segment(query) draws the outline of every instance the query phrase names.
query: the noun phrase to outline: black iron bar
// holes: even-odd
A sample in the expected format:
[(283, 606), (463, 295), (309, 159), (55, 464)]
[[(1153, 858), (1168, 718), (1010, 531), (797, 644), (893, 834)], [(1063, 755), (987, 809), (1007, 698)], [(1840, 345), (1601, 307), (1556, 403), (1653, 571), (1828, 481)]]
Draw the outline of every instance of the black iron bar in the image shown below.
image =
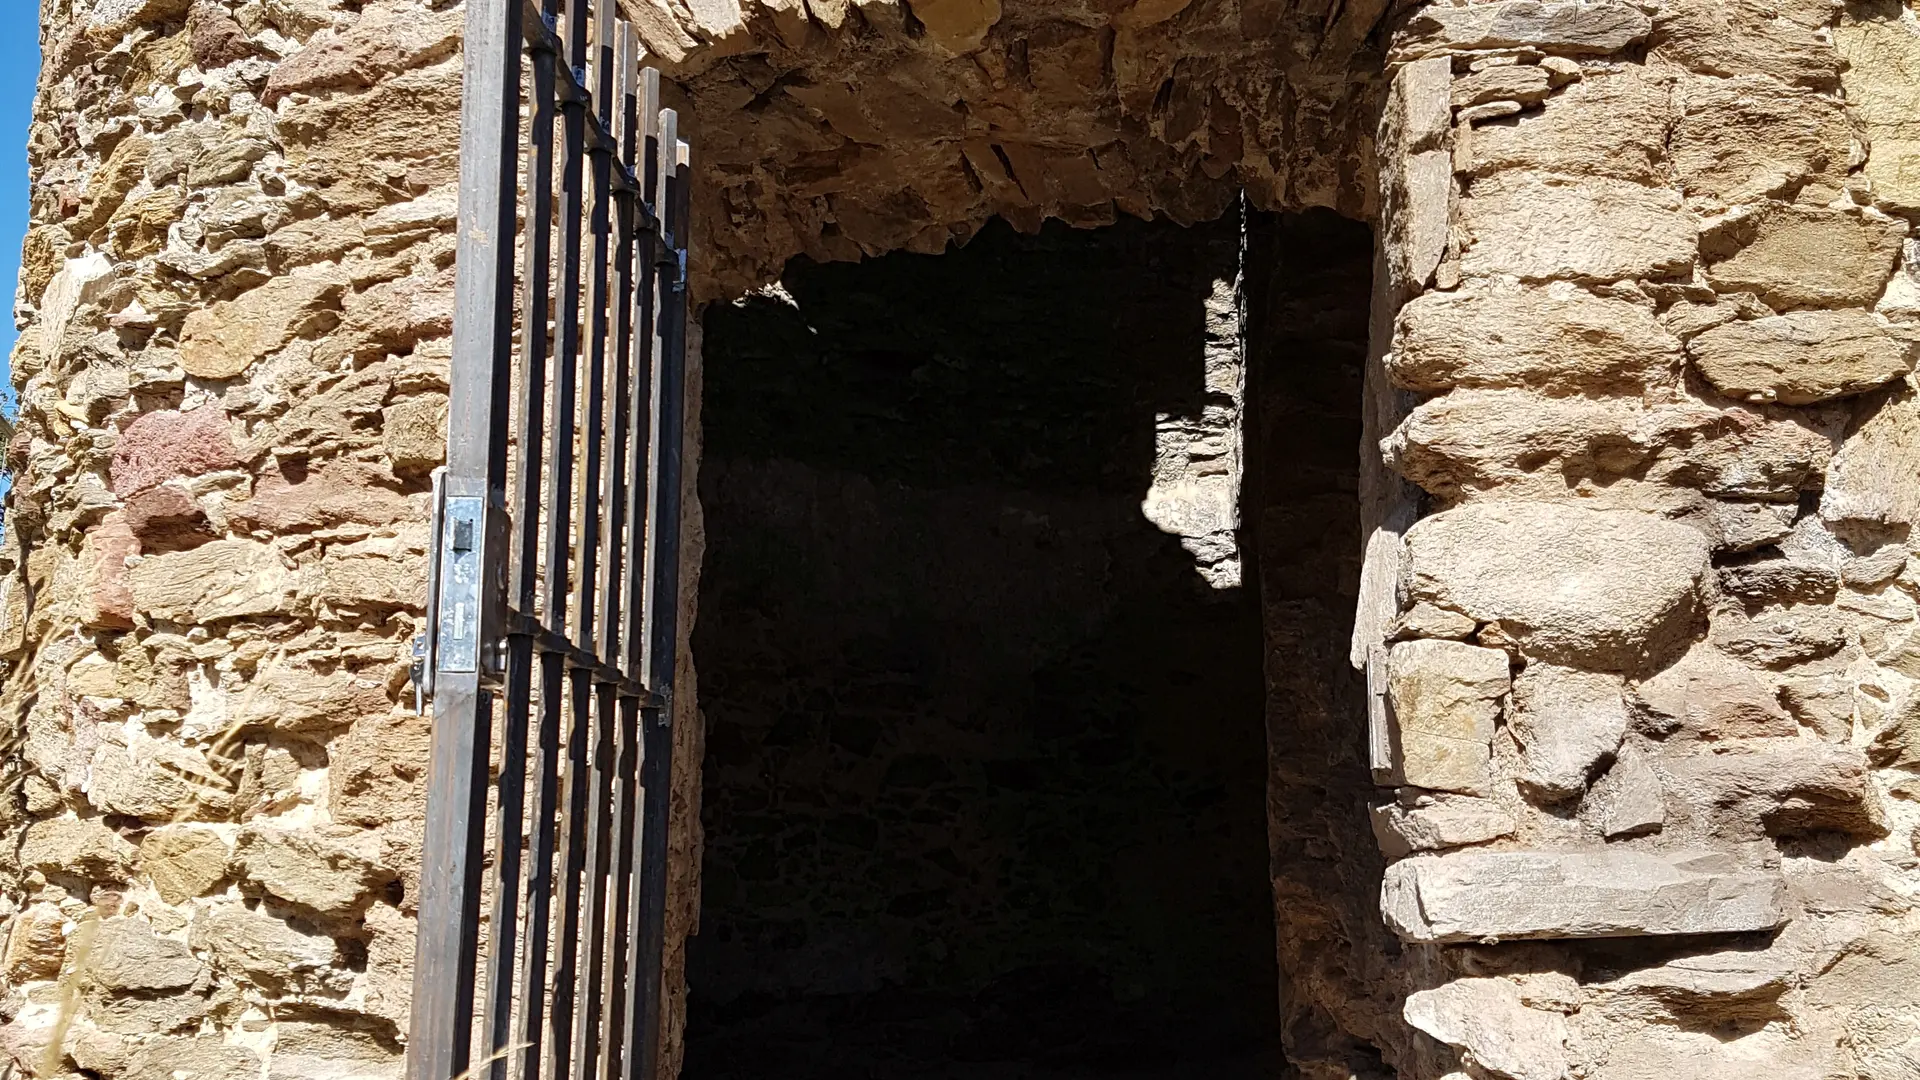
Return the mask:
[[(517, 100), (521, 63), (521, 8), (515, 0), (473, 0), (466, 9), (455, 320), (449, 395), (448, 495), (494, 507), (505, 501), (506, 441), (498, 429), (507, 421), (512, 351), (516, 201), (511, 196), (519, 173)], [(415, 965), (407, 1074), (415, 1080), (445, 1080), (468, 1066), (471, 1054), (491, 730), (491, 696), (482, 684), (480, 666), (436, 657), (434, 712)]]
[(640, 1002), (635, 1030), (639, 1080), (658, 1080), (664, 996), (662, 980), (672, 775), (674, 680), (677, 663), (682, 462), (684, 432), (687, 182), (690, 174), (685, 145), (678, 140), (677, 114), (668, 109), (662, 113), (660, 141), (661, 197), (657, 200), (669, 239), (662, 253), (659, 281), (655, 452), (649, 600), (644, 617), (648, 632), (646, 677), (660, 704), (643, 712), (644, 754), (641, 764), (642, 803), (639, 907), (642, 915), (637, 957)]
[[(547, 540), (546, 622), (552, 631), (567, 635), (573, 524), (572, 513), (578, 494), (575, 455), (578, 417), (575, 384), (582, 355), (582, 248), (585, 205), (587, 103), (582, 96), (565, 92), (568, 85), (584, 83), (589, 23), (584, 0), (568, 0), (565, 17), (565, 66), (569, 74), (560, 94), (564, 143), (561, 200), (560, 313), (555, 375), (556, 420), (550, 449), (552, 494), (548, 507)], [(562, 785), (566, 792), (559, 819), (555, 889), (556, 910), (547, 1042), (547, 1076), (554, 1080), (569, 1080), (574, 1061), (573, 1026), (578, 974), (580, 904), (584, 863), (590, 721), (590, 686), (586, 669), (572, 668), (567, 671), (568, 724)]]

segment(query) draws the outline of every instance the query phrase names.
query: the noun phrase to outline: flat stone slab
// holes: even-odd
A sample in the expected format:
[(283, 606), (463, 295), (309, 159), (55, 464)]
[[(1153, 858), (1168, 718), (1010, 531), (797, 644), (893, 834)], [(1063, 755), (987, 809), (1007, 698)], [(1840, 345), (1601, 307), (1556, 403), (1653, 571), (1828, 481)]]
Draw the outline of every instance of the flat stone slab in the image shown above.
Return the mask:
[(1445, 943), (1527, 939), (1567, 939), (1748, 932), (1773, 929), (1786, 922), (1784, 877), (1776, 872), (1738, 868), (1731, 856), (1709, 853), (1652, 854), (1622, 851), (1561, 853), (1523, 852), (1464, 852), (1410, 857), (1389, 867), (1382, 889), (1381, 908), (1388, 925), (1406, 942)]

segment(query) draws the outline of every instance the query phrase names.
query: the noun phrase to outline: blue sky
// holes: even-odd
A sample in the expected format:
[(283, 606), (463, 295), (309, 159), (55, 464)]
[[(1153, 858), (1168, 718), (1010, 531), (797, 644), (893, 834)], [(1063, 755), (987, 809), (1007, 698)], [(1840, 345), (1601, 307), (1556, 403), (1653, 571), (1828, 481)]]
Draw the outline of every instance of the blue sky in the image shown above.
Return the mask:
[(12, 319), (12, 300), (18, 275), (21, 244), (26, 225), (28, 206), (25, 146), (39, 64), (38, 3), (33, 0), (0, 0), (0, 298), (5, 299), (4, 312), (0, 314), (0, 372), (4, 372), (16, 337)]

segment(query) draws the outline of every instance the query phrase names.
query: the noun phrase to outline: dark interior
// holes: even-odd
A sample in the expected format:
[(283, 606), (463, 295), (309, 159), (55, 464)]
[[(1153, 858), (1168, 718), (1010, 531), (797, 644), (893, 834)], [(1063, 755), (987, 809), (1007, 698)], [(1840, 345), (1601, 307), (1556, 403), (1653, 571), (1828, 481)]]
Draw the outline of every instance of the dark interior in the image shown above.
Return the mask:
[[(1258, 566), (1239, 589), (1208, 588), (1180, 543), (1143, 518), (1158, 413), (1196, 414), (1202, 403), (1203, 304), (1217, 280), (1234, 281), (1245, 240), (1238, 216), (1192, 227), (1133, 220), (1087, 232), (1052, 224), (1030, 237), (997, 222), (944, 256), (892, 255), (855, 264), (792, 263), (777, 294), (714, 307), (705, 316), (702, 497), (708, 540), (694, 644), (705, 723), (703, 891), (699, 933), (689, 942), (687, 1080), (936, 1077), (1254, 1078), (1283, 1075), (1268, 823), (1266, 704)], [(1306, 402), (1290, 442), (1336, 436), (1335, 462), (1353, 459), (1358, 419)], [(1328, 563), (1287, 569), (1290, 577), (1332, 593), (1345, 572)], [(1357, 386), (1332, 372), (1309, 389), (1358, 406)], [(1282, 488), (1324, 497), (1303, 470)], [(1279, 219), (1256, 217), (1269, 249)]]

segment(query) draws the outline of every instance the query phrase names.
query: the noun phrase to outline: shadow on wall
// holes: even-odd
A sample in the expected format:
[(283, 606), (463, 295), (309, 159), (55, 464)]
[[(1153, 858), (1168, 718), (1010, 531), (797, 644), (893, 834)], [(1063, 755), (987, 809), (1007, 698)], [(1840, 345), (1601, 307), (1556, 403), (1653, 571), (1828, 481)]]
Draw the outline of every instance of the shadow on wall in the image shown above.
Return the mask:
[(709, 736), (704, 795), (706, 847), (701, 932), (691, 943), (687, 1079), (930, 1076), (1266, 1077), (1282, 1070), (1267, 849), (1260, 610), (1251, 588), (1210, 590), (1179, 543), (1143, 518), (1159, 413), (1197, 415), (1203, 402), (1204, 301), (1239, 265), (1240, 225), (1232, 218), (1190, 229), (1133, 221), (1088, 233), (1052, 226), (1029, 238), (998, 223), (950, 254), (790, 267), (781, 291), (716, 310), (707, 317), (703, 498), (710, 538), (694, 645)]

